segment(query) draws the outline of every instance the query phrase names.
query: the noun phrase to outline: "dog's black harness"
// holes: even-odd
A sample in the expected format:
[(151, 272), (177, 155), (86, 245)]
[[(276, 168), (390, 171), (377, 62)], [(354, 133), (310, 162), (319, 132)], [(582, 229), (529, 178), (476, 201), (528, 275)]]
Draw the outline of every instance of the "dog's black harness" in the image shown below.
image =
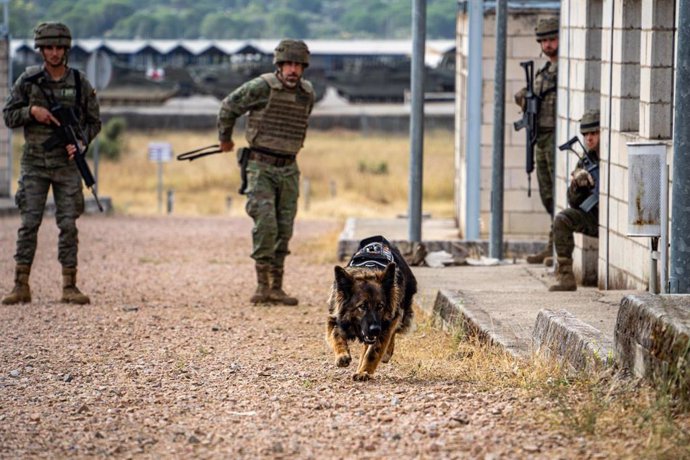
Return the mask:
[(395, 262), (389, 243), (383, 236), (378, 235), (364, 239), (360, 242), (358, 251), (353, 255), (348, 264), (349, 267), (381, 268), (385, 269), (389, 263)]

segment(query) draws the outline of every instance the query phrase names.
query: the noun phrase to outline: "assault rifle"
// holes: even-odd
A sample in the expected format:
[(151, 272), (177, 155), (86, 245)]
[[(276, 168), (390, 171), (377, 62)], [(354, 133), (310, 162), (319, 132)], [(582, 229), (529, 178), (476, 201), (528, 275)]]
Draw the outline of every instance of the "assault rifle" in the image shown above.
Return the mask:
[(526, 129), (526, 164), (525, 168), (528, 178), (528, 196), (531, 196), (531, 174), (534, 170), (534, 150), (537, 140), (537, 118), (539, 111), (539, 98), (534, 92), (534, 61), (526, 61), (519, 64), (524, 69), (527, 83), (527, 91), (525, 97), (525, 103), (522, 118), (514, 123), (514, 129), (518, 131), (524, 128)]
[(43, 143), (43, 147), (50, 150), (60, 146), (74, 145), (76, 149), (74, 160), (86, 187), (92, 192), (99, 210), (103, 212), (104, 210), (97, 195), (95, 180), (86, 160), (86, 152), (88, 148), (87, 139), (80, 125), (73, 108), (63, 106), (58, 103), (53, 103), (49, 109), (51, 113), (58, 121), (60, 125), (55, 127), (56, 133)]
[[(593, 157), (592, 153), (586, 149), (577, 136), (573, 136), (570, 140), (559, 146), (559, 150), (563, 151), (568, 150), (574, 153), (579, 159), (583, 168), (591, 175), (594, 180), (595, 186), (592, 192), (579, 206), (583, 211), (588, 212), (594, 208), (599, 203), (599, 165), (597, 159)], [(576, 143), (580, 145), (583, 153), (581, 154), (576, 151), (573, 147)]]

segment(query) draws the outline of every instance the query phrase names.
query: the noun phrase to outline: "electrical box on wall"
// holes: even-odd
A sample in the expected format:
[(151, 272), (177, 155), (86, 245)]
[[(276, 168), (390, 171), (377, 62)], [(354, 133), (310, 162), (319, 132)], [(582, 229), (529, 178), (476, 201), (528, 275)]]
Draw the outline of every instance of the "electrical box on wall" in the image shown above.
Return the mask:
[(662, 205), (662, 198), (665, 188), (664, 182), (666, 166), (666, 145), (662, 143), (628, 143), (628, 236), (637, 237), (659, 237), (661, 233)]

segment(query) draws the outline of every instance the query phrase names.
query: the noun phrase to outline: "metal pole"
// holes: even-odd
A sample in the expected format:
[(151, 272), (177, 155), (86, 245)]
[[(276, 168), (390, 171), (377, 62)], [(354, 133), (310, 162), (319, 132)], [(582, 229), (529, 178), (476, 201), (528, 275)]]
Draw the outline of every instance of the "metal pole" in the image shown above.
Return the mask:
[(505, 107), (506, 44), (507, 26), (507, 0), (498, 0), (496, 4), (496, 56), (494, 86), (493, 148), (491, 210), (491, 235), (489, 251), (492, 258), (503, 259), (503, 223), (504, 139)]
[(674, 154), (673, 169), (670, 252), (669, 289), (670, 294), (685, 294), (690, 293), (690, 236), (687, 231), (690, 226), (690, 172), (690, 18), (690, 0), (678, 0), (676, 76), (674, 93), (675, 97), (675, 102), (673, 130), (673, 150)]
[(661, 233), (659, 242), (660, 246), (660, 263), (661, 267), (660, 274), (660, 292), (664, 294), (668, 294), (668, 229), (669, 225), (668, 218), (669, 214), (668, 209), (669, 204), (668, 200), (669, 188), (669, 168), (665, 154), (664, 157), (661, 180)]
[(162, 177), (163, 163), (159, 159), (158, 164), (158, 213), (162, 213), (163, 199), (163, 195), (162, 197), (163, 189), (163, 181)]
[(423, 169), (424, 112), (424, 73), (426, 21), (426, 0), (413, 0), (412, 17), (413, 29), (411, 75), (411, 91), (412, 95), (410, 117), (410, 160), (409, 193), (409, 242), (421, 242), (422, 189)]
[(483, 5), (483, 0), (470, 0), (469, 5), (469, 43), (467, 71), (466, 142), (466, 230), (465, 239), (470, 240), (478, 240), (480, 236), (479, 223), (480, 219), (481, 171), (481, 110), (483, 92), (482, 87), (482, 72), (483, 24), (484, 20)]

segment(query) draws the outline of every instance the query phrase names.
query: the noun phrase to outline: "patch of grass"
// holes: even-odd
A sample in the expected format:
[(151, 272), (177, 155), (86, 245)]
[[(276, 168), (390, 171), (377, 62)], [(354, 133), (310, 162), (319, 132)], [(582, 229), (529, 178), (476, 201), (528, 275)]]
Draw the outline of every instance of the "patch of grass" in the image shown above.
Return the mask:
[[(298, 218), (392, 217), (407, 211), (409, 172), (409, 140), (407, 134), (363, 134), (347, 131), (314, 131), (309, 132), (303, 150), (298, 154), (302, 185)], [(152, 141), (171, 142), (174, 155), (216, 142), (217, 134), (213, 131), (204, 132), (156, 131), (148, 132), (130, 131), (124, 140), (118, 162), (100, 159), (98, 194), (111, 197), (117, 213), (137, 215), (156, 214), (158, 210), (158, 165), (148, 161), (148, 143)], [(163, 202), (168, 189), (174, 190), (174, 213), (184, 215), (246, 215), (244, 210), (245, 198), (237, 193), (240, 183), (240, 174), (234, 152), (201, 158), (193, 162), (172, 161), (162, 165)], [(451, 217), (453, 213), (453, 185), (454, 179), (453, 132), (433, 131), (425, 134), (423, 193), (424, 212), (437, 217)], [(15, 174), (18, 174), (19, 149), (23, 142), (22, 135), (15, 135), (14, 143)], [(243, 133), (239, 132), (235, 136), (238, 147), (246, 144)], [(307, 201), (304, 184), (309, 181), (309, 196)], [(360, 172), (360, 165), (365, 165), (366, 173)]]
[(429, 380), (471, 383), (474, 391), (514, 391), (518, 399), (534, 401), (532, 405), (520, 410), (520, 419), (532, 418), (560, 429), (569, 437), (581, 437), (607, 445), (607, 454), (616, 457), (672, 459), (690, 458), (690, 414), (677, 392), (663, 390), (643, 382), (631, 379), (612, 367), (577, 373), (556, 360), (536, 357), (523, 359), (513, 357), (502, 349), (485, 343), (463, 330), (445, 333), (434, 327), (432, 319), (417, 311), (417, 329), (409, 335), (396, 341), (395, 363), (406, 378), (413, 380)]

